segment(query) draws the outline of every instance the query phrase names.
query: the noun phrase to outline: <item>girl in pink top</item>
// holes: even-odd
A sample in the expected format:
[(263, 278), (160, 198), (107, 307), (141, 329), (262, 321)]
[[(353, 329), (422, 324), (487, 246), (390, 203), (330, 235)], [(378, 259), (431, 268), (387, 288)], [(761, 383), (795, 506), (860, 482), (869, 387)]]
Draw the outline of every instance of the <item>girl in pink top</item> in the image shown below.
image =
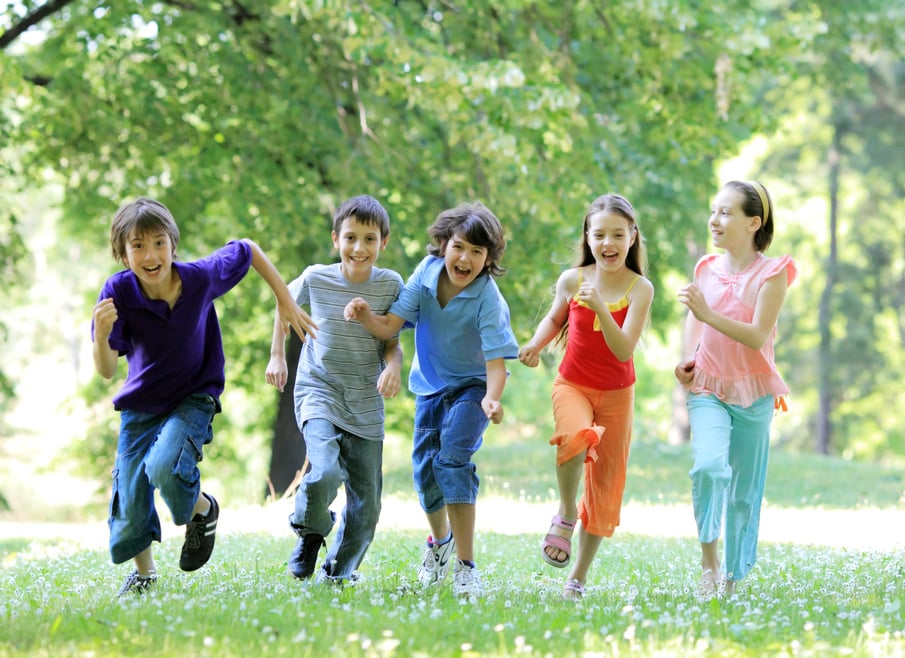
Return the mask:
[[(766, 477), (770, 428), (775, 406), (784, 406), (783, 396), (790, 391), (775, 368), (773, 344), (776, 324), (788, 287), (796, 278), (797, 268), (789, 256), (772, 258), (762, 255), (772, 241), (775, 213), (767, 190), (757, 181), (731, 181), (716, 195), (708, 224), (715, 247), (725, 252), (704, 256), (695, 266), (694, 281), (680, 290), (678, 300), (688, 308), (683, 357), (674, 374), (687, 391), (694, 463), (691, 470), (693, 506), (702, 548), (701, 596), (706, 598), (733, 593), (735, 583), (745, 577), (755, 563), (760, 511)], [(726, 524), (724, 559), (721, 565), (718, 544), (724, 517)]]
[[(576, 265), (559, 275), (552, 307), (518, 357), (528, 367), (537, 367), (541, 350), (557, 336), (566, 348), (552, 391), (555, 432), (549, 443), (557, 447), (556, 471), (561, 503), (541, 547), (541, 557), (554, 567), (567, 567), (571, 557), (571, 538), (576, 522), (580, 520), (577, 557), (565, 585), (564, 596), (577, 600), (583, 596), (587, 573), (603, 538), (612, 536), (619, 522), (632, 426), (635, 376), (632, 356), (647, 320), (654, 293), (652, 284), (643, 276), (644, 254), (643, 243), (631, 204), (620, 195), (608, 194), (595, 199), (585, 216)], [(581, 501), (575, 501), (584, 472), (584, 489)]]

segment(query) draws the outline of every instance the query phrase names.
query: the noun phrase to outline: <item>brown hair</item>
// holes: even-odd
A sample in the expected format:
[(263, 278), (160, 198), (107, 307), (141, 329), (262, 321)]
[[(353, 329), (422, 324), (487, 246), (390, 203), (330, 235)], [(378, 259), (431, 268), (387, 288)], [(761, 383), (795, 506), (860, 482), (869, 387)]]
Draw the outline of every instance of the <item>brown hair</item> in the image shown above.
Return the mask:
[(161, 203), (151, 198), (141, 197), (120, 207), (113, 219), (111, 226), (110, 239), (113, 257), (118, 261), (127, 263), (126, 243), (131, 235), (144, 235), (153, 233), (161, 230), (168, 235), (173, 246), (174, 254), (179, 240), (179, 229), (170, 211)]
[(376, 225), (380, 233), (381, 238), (386, 238), (390, 233), (390, 219), (387, 211), (375, 198), (367, 195), (359, 195), (348, 199), (339, 206), (333, 216), (333, 232), (339, 234), (343, 221), (353, 215), (360, 223), (368, 225), (372, 224)]
[(761, 225), (754, 235), (754, 245), (757, 252), (765, 252), (772, 242), (774, 230), (774, 209), (771, 197), (765, 186), (756, 181), (736, 181), (729, 181), (724, 187), (729, 187), (738, 191), (742, 194), (741, 210), (748, 217), (761, 217)]
[(427, 248), (430, 255), (442, 256), (450, 239), (457, 234), (469, 243), (489, 250), (484, 270), (479, 274), (488, 274), (492, 276), (500, 276), (507, 271), (499, 264), (505, 251), (505, 240), (503, 228), (496, 216), (481, 202), (464, 203), (440, 213), (428, 231), (433, 243)]

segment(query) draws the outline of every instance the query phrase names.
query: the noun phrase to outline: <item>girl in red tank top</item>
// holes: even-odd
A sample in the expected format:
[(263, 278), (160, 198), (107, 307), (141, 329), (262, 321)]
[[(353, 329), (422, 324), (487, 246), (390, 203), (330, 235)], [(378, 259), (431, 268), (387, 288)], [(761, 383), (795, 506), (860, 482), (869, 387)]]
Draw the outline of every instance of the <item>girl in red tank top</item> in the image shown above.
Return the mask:
[[(541, 546), (541, 557), (554, 567), (566, 567), (571, 561), (571, 537), (579, 520), (577, 555), (562, 595), (575, 599), (583, 595), (587, 574), (603, 538), (611, 536), (619, 522), (632, 426), (635, 376), (632, 356), (648, 317), (655, 290), (643, 275), (645, 248), (631, 204), (618, 194), (606, 194), (593, 201), (585, 216), (575, 266), (562, 273), (557, 281), (554, 301), (529, 342), (520, 350), (519, 361), (530, 367), (537, 367), (541, 350), (555, 339), (566, 348), (552, 391), (555, 432), (549, 443), (556, 446), (556, 471), (561, 503)], [(581, 499), (577, 499), (583, 473), (584, 487)]]

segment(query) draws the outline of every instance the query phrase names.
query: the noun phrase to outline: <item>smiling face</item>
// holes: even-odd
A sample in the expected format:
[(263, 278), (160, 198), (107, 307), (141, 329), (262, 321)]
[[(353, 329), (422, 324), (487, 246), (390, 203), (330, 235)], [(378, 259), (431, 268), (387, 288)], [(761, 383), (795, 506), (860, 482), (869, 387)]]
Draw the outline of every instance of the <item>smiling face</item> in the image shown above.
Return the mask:
[(760, 225), (760, 217), (748, 217), (742, 209), (742, 204), (744, 197), (741, 192), (731, 187), (723, 187), (714, 200), (708, 224), (712, 238), (714, 247), (732, 252), (752, 248), (754, 236)]
[(628, 253), (636, 238), (636, 233), (633, 223), (621, 215), (604, 211), (600, 211), (588, 216), (588, 228), (586, 236), (587, 244), (598, 266), (610, 271), (622, 268), (625, 264)]
[(381, 251), (386, 247), (388, 236), (382, 237), (378, 224), (360, 222), (355, 215), (351, 215), (342, 221), (338, 231), (332, 232), (333, 243), (340, 255), (342, 272), (346, 279), (353, 282), (367, 281), (371, 274), (371, 269), (376, 262)]
[(443, 253), (445, 264), (445, 271), (450, 282), (456, 289), (461, 290), (465, 288), (475, 280), (484, 270), (487, 264), (489, 248), (472, 244), (467, 241), (458, 233), (452, 235), (446, 244)]
[(135, 274), (144, 290), (152, 297), (157, 297), (168, 290), (173, 280), (172, 273), (172, 265), (175, 254), (175, 248), (168, 233), (162, 227), (156, 231), (141, 233), (131, 232), (125, 242), (125, 264)]

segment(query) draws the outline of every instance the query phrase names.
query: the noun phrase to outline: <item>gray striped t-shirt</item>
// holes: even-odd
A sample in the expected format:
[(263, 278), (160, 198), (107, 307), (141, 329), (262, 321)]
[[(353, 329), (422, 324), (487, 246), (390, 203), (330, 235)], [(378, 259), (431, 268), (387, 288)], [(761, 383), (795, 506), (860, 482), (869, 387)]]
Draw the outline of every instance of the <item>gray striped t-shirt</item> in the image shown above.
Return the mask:
[(294, 394), (296, 416), (300, 429), (307, 419), (320, 418), (328, 420), (349, 433), (366, 440), (384, 440), (384, 399), (377, 390), (377, 380), (385, 364), (383, 358), (384, 342), (374, 337), (358, 322), (344, 320), (343, 313), (346, 304), (356, 296), (365, 299), (375, 314), (385, 314), (403, 287), (402, 277), (396, 271), (373, 267), (369, 281), (358, 283), (347, 282), (341, 271), (341, 264), (311, 265), (288, 287), (299, 305), (309, 307), (311, 317), (319, 327), (314, 340), (306, 340), (302, 348), (298, 366)]

